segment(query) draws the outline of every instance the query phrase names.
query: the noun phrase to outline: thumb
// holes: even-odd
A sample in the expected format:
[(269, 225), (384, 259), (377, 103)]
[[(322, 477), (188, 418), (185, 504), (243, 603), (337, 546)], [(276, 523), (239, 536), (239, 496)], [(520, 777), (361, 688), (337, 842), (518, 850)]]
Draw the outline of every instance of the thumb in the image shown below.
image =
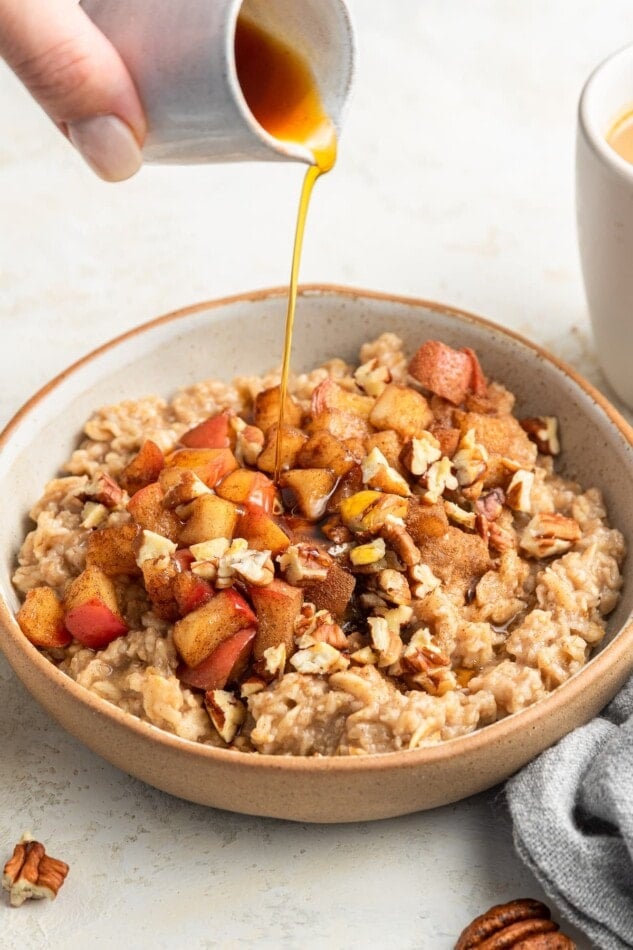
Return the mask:
[(145, 136), (146, 126), (142, 107), (133, 82), (117, 51), (77, 4), (77, 0), (0, 0), (0, 54), (51, 118), (68, 137), (94, 171), (107, 181), (120, 181), (133, 175), (142, 163), (141, 146)]

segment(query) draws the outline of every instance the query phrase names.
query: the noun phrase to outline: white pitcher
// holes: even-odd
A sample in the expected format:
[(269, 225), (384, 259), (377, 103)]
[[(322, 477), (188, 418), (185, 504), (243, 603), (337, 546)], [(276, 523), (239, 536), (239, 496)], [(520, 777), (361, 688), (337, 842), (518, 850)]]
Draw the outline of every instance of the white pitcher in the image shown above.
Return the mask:
[(344, 0), (83, 0), (82, 7), (118, 50), (136, 84), (147, 117), (148, 131), (143, 150), (144, 161), (177, 164), (243, 161), (293, 160), (314, 164), (312, 152), (301, 145), (273, 138), (253, 117), (240, 87), (235, 63), (234, 44), (237, 19), (240, 13), (297, 52), (310, 66), (326, 112), (339, 130), (342, 113), (350, 88), (354, 64), (354, 46), (352, 26)]

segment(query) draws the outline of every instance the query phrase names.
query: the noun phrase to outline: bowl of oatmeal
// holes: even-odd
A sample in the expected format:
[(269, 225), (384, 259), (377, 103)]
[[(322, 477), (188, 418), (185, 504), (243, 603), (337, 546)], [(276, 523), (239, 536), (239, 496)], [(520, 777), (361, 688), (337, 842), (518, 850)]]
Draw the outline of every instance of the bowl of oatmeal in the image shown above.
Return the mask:
[(505, 779), (572, 728), (596, 714), (633, 670), (633, 637), (627, 544), (633, 536), (631, 430), (585, 381), (531, 344), (479, 318), (443, 305), (334, 287), (306, 287), (300, 297), (290, 387), (282, 411), (278, 372), (285, 308), (283, 288), (204, 304), (155, 320), (82, 359), (33, 398), (1, 435), (0, 482), (13, 503), (0, 513), (3, 547), (0, 595), (3, 652), (31, 693), (63, 726), (107, 760), (158, 788), (202, 804), (289, 819), (333, 822), (388, 817), (457, 800)]

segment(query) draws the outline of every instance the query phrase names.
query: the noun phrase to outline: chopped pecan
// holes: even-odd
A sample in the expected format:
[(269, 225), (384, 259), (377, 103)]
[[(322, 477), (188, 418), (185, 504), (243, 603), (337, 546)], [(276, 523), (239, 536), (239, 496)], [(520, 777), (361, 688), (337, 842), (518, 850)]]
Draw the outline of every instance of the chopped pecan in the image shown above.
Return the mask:
[(575, 946), (574, 942), (559, 931), (559, 925), (552, 920), (549, 908), (539, 901), (526, 898), (494, 906), (478, 917), (462, 931), (455, 946), (455, 950), (503, 950), (515, 947), (533, 948), (538, 950), (574, 950)]
[(517, 511), (528, 513), (532, 512), (531, 494), (534, 481), (534, 473), (521, 469), (514, 473), (506, 491), (506, 501), (509, 507)]
[(231, 743), (246, 718), (246, 707), (232, 693), (222, 689), (216, 689), (205, 692), (204, 702), (210, 718), (219, 735), (227, 744)]
[(394, 551), (400, 560), (408, 567), (414, 566), (420, 562), (421, 558), (420, 552), (413, 539), (405, 527), (394, 521), (386, 521), (382, 527), (380, 532), (381, 536), (390, 546)]
[(428, 469), (422, 481), (426, 484), (427, 490), (424, 495), (425, 501), (430, 504), (436, 504), (446, 490), (451, 491), (458, 488), (458, 481), (451, 469), (451, 461), (446, 457), (442, 457), (441, 459), (431, 464)]
[(391, 373), (388, 367), (379, 364), (377, 359), (373, 358), (358, 367), (354, 373), (354, 377), (358, 385), (367, 395), (375, 397), (380, 396), (392, 378)]
[(96, 502), (111, 510), (121, 506), (123, 502), (124, 492), (117, 482), (105, 472), (98, 472), (77, 494), (82, 500)]
[(439, 460), (442, 456), (442, 447), (437, 438), (430, 431), (424, 431), (418, 438), (414, 438), (407, 442), (402, 450), (400, 458), (403, 465), (415, 476), (422, 476), (431, 464)]
[(13, 854), (4, 867), (2, 882), (3, 888), (9, 892), (11, 906), (20, 906), (27, 899), (55, 898), (69, 871), (68, 865), (64, 862), (46, 855), (44, 845), (31, 839), (29, 835), (24, 835), (19, 843), (15, 846)]
[(378, 447), (374, 447), (363, 459), (361, 463), (361, 469), (363, 481), (368, 487), (406, 497), (411, 494), (410, 488), (407, 482), (389, 463)]
[(378, 574), (376, 582), (379, 589), (384, 599), (392, 603), (406, 605), (411, 602), (411, 593), (407, 579), (402, 573), (392, 569), (384, 569)]
[(520, 539), (520, 548), (528, 554), (538, 558), (543, 558), (568, 551), (581, 536), (580, 526), (576, 520), (557, 513), (540, 512), (533, 517), (526, 527)]
[(325, 580), (332, 565), (333, 560), (329, 554), (317, 545), (305, 542), (289, 546), (286, 550), (277, 560), (287, 582), (294, 586), (317, 581)]
[(403, 665), (413, 673), (429, 673), (443, 667), (448, 667), (451, 659), (443, 653), (433, 642), (430, 630), (421, 627), (411, 638), (404, 650), (402, 657)]
[(444, 509), (449, 519), (459, 525), (469, 530), (474, 530), (476, 525), (476, 517), (475, 512), (469, 511), (452, 502), (444, 500)]
[(558, 436), (558, 421), (556, 417), (546, 416), (534, 417), (520, 420), (520, 424), (529, 437), (537, 446), (538, 450), (541, 454), (554, 455), (558, 455), (560, 451), (560, 444)]
[(457, 451), (454, 455), (452, 461), (460, 487), (467, 487), (480, 480), (486, 472), (489, 459), (488, 451), (484, 445), (477, 441), (475, 429), (469, 429), (461, 438)]
[(344, 544), (350, 542), (352, 538), (352, 533), (344, 524), (343, 526), (337, 514), (329, 517), (319, 525), (320, 530), (324, 536), (334, 544)]
[(514, 532), (494, 522), (488, 524), (488, 542), (490, 546), (498, 552), (502, 553), (508, 550), (516, 548), (516, 536)]
[(367, 622), (369, 626), (372, 646), (379, 655), (378, 667), (388, 667), (399, 660), (403, 645), (396, 625), (390, 623), (386, 617), (369, 617)]
[(295, 653), (289, 662), (299, 673), (308, 674), (328, 674), (346, 669), (349, 665), (349, 660), (340, 653), (338, 649), (326, 642), (318, 641), (312, 645)]

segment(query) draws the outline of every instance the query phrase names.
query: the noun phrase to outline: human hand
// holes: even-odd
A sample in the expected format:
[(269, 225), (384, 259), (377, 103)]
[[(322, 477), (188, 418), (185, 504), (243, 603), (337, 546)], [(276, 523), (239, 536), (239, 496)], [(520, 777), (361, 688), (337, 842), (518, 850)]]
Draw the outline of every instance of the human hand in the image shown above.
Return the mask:
[(0, 54), (59, 128), (70, 140), (93, 170), (106, 181), (121, 181), (133, 175), (142, 163), (141, 147), (146, 133), (145, 116), (133, 82), (119, 54), (78, 5), (77, 0), (0, 0)]

